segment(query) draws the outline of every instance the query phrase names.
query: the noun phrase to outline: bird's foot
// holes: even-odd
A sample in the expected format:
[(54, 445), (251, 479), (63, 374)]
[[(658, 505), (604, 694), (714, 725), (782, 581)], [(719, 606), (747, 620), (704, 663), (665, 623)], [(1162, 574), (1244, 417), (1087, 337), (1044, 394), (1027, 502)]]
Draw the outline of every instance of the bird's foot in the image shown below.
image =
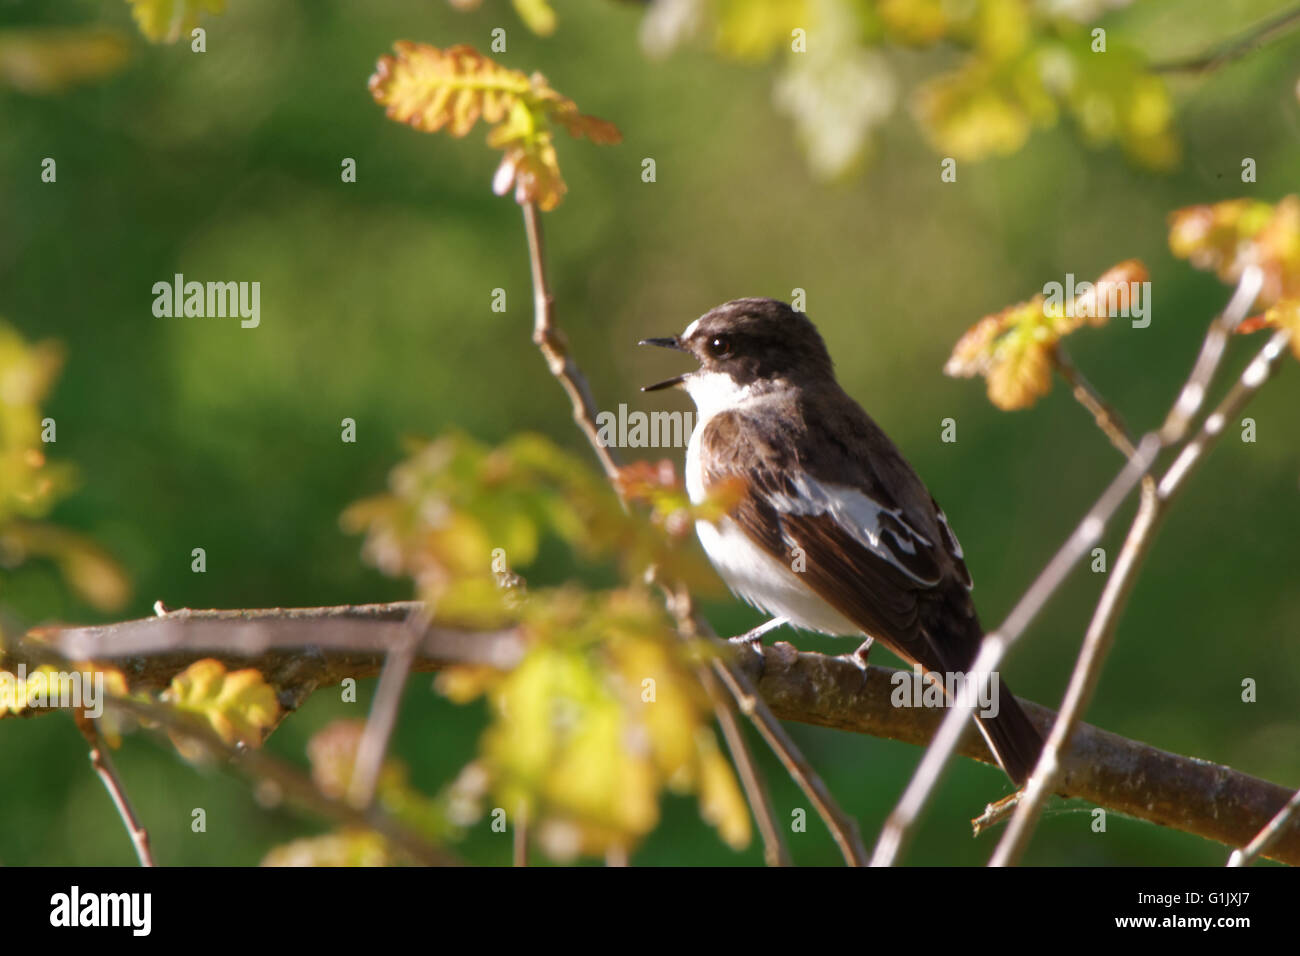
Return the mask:
[(761, 638), (767, 633), (787, 623), (785, 617), (776, 617), (740, 635), (729, 638), (729, 642), (740, 645), (747, 645), (761, 654)]
[(859, 694), (865, 689), (869, 672), (869, 654), (874, 642), (873, 638), (867, 637), (857, 649), (850, 654), (839, 655), (840, 659), (850, 662), (861, 671), (861, 683), (858, 689)]
[(759, 679), (762, 677), (762, 666), (765, 660), (761, 640), (765, 634), (788, 622), (784, 617), (776, 617), (740, 635), (735, 636), (728, 639), (731, 644), (746, 646), (759, 655), (760, 665)]

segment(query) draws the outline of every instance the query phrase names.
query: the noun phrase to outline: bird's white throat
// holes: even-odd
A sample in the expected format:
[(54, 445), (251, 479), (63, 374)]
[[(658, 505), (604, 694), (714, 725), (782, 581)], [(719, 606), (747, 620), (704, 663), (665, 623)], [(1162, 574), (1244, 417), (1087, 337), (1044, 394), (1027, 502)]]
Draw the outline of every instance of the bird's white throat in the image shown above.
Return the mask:
[(704, 426), (715, 414), (732, 409), (754, 397), (753, 385), (740, 386), (729, 374), (711, 371), (701, 370), (690, 374), (683, 380), (683, 385), (697, 407), (699, 425)]

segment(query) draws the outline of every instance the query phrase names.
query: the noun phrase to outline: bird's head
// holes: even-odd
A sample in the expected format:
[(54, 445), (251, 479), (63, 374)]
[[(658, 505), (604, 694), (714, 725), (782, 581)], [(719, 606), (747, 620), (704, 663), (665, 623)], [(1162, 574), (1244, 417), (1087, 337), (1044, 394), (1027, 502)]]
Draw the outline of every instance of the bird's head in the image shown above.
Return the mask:
[(680, 335), (642, 340), (641, 344), (671, 348), (690, 353), (701, 363), (699, 368), (641, 389), (648, 392), (682, 385), (704, 413), (706, 404), (725, 403), (726, 399), (759, 384), (785, 381), (798, 385), (833, 377), (831, 358), (819, 333), (807, 316), (774, 299), (746, 298), (728, 302), (713, 309), (691, 323)]

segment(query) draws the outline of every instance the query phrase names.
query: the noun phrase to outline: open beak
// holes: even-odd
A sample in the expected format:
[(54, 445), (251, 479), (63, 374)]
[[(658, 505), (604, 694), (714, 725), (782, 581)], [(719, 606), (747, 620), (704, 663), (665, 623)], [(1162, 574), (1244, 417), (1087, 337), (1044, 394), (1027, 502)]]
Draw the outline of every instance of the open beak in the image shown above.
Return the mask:
[[(687, 351), (681, 344), (677, 336), (662, 338), (650, 338), (640, 341), (638, 345), (651, 345), (664, 348), (669, 348), (681, 351)], [(687, 373), (650, 385), (643, 386), (640, 391), (647, 392), (661, 390), (681, 385), (684, 381)]]

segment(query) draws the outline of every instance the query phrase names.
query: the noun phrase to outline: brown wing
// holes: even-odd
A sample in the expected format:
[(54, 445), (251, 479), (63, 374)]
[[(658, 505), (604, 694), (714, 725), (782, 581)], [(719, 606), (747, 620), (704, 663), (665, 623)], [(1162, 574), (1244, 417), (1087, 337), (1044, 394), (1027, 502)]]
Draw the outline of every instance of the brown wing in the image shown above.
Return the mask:
[[(801, 448), (799, 429), (790, 430), (791, 416), (761, 417), (732, 412), (716, 415), (700, 436), (705, 488), (732, 477), (742, 477), (747, 491), (730, 515), (753, 541), (783, 563), (797, 546), (805, 556), (803, 580), (818, 595), (864, 631), (904, 657), (934, 668), (946, 659), (926, 633), (927, 603), (936, 591), (958, 583), (936, 517), (918, 521), (890, 491), (887, 485), (874, 473), (848, 485), (809, 471), (807, 448)], [(929, 535), (916, 526), (925, 524)]]
[[(728, 478), (742, 478), (746, 492), (730, 515), (754, 542), (782, 563), (796, 546), (805, 553), (804, 583), (837, 611), (902, 657), (944, 674), (969, 670), (983, 634), (969, 592), (971, 580), (960, 547), (937, 504), (894, 445), (855, 404), (848, 415), (811, 417), (818, 424), (815, 436), (809, 431), (810, 412), (817, 412), (817, 401), (789, 402), (780, 415), (750, 416), (735, 412), (718, 414), (701, 433), (705, 488)], [(1000, 714), (977, 720), (994, 755), (1017, 785), (1025, 782), (1042, 747), (1041, 736), (1003, 683)]]

